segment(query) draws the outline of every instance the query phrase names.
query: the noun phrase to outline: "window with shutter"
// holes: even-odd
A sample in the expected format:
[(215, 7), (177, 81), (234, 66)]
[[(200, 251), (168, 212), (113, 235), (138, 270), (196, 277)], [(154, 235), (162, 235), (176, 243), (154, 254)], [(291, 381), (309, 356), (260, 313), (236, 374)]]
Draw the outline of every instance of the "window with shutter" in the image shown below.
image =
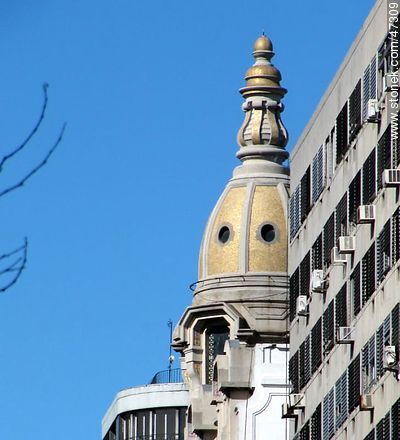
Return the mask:
[(334, 414), (335, 406), (335, 402), (334, 389), (333, 387), (325, 397), (323, 401), (323, 440), (330, 440), (333, 436), (335, 432), (335, 412)]
[(349, 192), (348, 196), (349, 198), (348, 202), (349, 210), (349, 221), (354, 229), (356, 224), (357, 218), (357, 210), (361, 203), (361, 173), (360, 170), (352, 181), (349, 187)]
[(333, 212), (327, 221), (324, 227), (323, 232), (323, 255), (324, 269), (330, 265), (331, 259), (331, 251), (335, 244), (335, 213)]
[(295, 235), (299, 229), (300, 225), (300, 184), (295, 190), (292, 195), (290, 199), (290, 207), (289, 211), (290, 219), (290, 239), (293, 239)]
[(362, 305), (364, 305), (372, 295), (375, 290), (375, 244), (374, 242), (366, 253), (362, 260)]
[(384, 436), (384, 419), (381, 419), (376, 426), (376, 437), (383, 440), (384, 439), (383, 434)]
[(345, 421), (348, 415), (348, 405), (347, 386), (348, 388), (347, 379), (347, 370), (338, 380), (335, 385), (335, 396), (336, 418), (336, 429), (338, 429)]
[(301, 201), (300, 204), (301, 215), (300, 216), (301, 222), (303, 222), (307, 216), (310, 210), (311, 204), (311, 187), (310, 170), (309, 166), (306, 171), (301, 180), (300, 187), (301, 187), (300, 194)]
[(347, 221), (347, 194), (346, 192), (338, 204), (336, 208), (336, 237), (345, 236), (347, 235), (348, 228)]
[(312, 354), (311, 361), (311, 375), (317, 370), (319, 366), (322, 362), (322, 318), (320, 318), (314, 326), (311, 331), (311, 350)]
[(377, 331), (376, 334), (376, 373), (377, 381), (384, 374), (383, 363), (384, 338), (384, 329), (382, 324)]
[(303, 342), (300, 346), (298, 351), (299, 355), (299, 388), (300, 390), (304, 387), (306, 382), (305, 379), (305, 342)]
[(336, 296), (335, 303), (335, 321), (336, 327), (342, 327), (347, 326), (348, 319), (347, 306), (347, 284), (345, 283), (340, 290)]
[(379, 284), (385, 277), (387, 273), (391, 267), (391, 257), (390, 253), (391, 241), (390, 237), (391, 227), (391, 223), (390, 218), (384, 226), (382, 230), (377, 239), (376, 261), (377, 271), (377, 283)]
[(391, 432), (392, 440), (400, 438), (400, 399), (398, 399), (392, 407), (391, 410)]
[(311, 363), (310, 340), (310, 336), (309, 336), (305, 339), (304, 344), (304, 381), (306, 385), (309, 381), (311, 377)]
[(358, 263), (350, 277), (350, 294), (352, 306), (353, 319), (357, 316), (360, 311), (362, 306), (361, 297), (362, 297), (361, 292), (361, 267), (360, 263)]
[(376, 149), (374, 148), (368, 157), (363, 165), (362, 172), (362, 193), (363, 191), (362, 198), (364, 205), (368, 204), (375, 198), (376, 194)]
[(375, 440), (375, 429), (376, 428), (372, 429), (368, 435), (363, 439), (365, 440)]
[(311, 417), (310, 422), (311, 420), (310, 433), (310, 440), (322, 440), (322, 430), (321, 409), (321, 405), (320, 403)]
[(375, 337), (375, 333), (370, 339), (364, 346), (362, 350), (362, 388), (363, 394), (368, 393), (376, 382), (376, 354)]
[(391, 313), (391, 320), (392, 328), (391, 345), (392, 345), (396, 346), (396, 350), (398, 354), (399, 353), (400, 345), (400, 305), (398, 304), (397, 303)]
[(392, 232), (391, 236), (392, 248), (392, 263), (393, 265), (397, 263), (397, 262), (400, 258), (400, 208), (398, 208), (395, 212), (392, 217)]
[(358, 356), (350, 363), (348, 370), (348, 409), (350, 414), (359, 404), (360, 400), (360, 355), (356, 355)]
[(390, 425), (390, 412), (388, 412), (385, 417), (384, 420), (384, 425), (383, 440), (391, 440), (391, 435), (390, 430), (391, 432)]
[(297, 297), (299, 296), (300, 282), (299, 272), (299, 268), (297, 268), (293, 274), (290, 277), (289, 285), (290, 289), (289, 297), (290, 297), (289, 305), (289, 309), (290, 321), (291, 321), (295, 318), (296, 314), (296, 307)]
[(376, 58), (375, 54), (370, 63), (364, 71), (362, 88), (363, 90), (362, 94), (363, 96), (362, 109), (363, 121), (365, 121), (367, 117), (367, 111), (368, 101), (371, 99), (376, 99), (377, 95), (376, 78)]
[(335, 149), (336, 130), (334, 126), (325, 142), (325, 172), (327, 180), (331, 180), (333, 176), (336, 164), (335, 157), (336, 152)]
[(303, 427), (300, 432), (300, 440), (309, 440), (310, 438), (310, 427), (309, 420)]
[(382, 175), (384, 170), (391, 168), (392, 161), (391, 148), (391, 126), (389, 125), (381, 137), (378, 142), (377, 149), (377, 180), (378, 190), (382, 188)]
[(325, 182), (324, 169), (324, 149), (322, 145), (319, 149), (316, 155), (314, 156), (312, 166), (312, 202), (315, 203), (324, 189)]
[(349, 99), (349, 136), (350, 142), (355, 138), (361, 126), (361, 78), (357, 84)]
[(300, 294), (304, 295), (308, 295), (309, 294), (310, 284), (310, 271), (311, 267), (310, 256), (310, 252), (308, 252), (300, 264)]
[(328, 354), (334, 345), (334, 301), (332, 300), (328, 306), (326, 310), (323, 315), (323, 345), (324, 355)]
[(391, 45), (393, 44), (391, 40), (391, 34), (388, 33), (386, 36), (384, 41), (381, 46), (378, 50), (378, 79), (379, 77), (378, 86), (378, 97), (380, 98), (384, 92), (383, 85), (383, 79), (387, 73), (391, 70)]
[(322, 259), (322, 232), (315, 241), (312, 247), (312, 270), (318, 269), (322, 269), (323, 268)]
[(336, 164), (340, 163), (348, 149), (349, 145), (348, 140), (348, 103), (346, 102), (339, 114), (336, 120)]
[(289, 363), (289, 378), (290, 382), (292, 385), (292, 393), (298, 393), (299, 391), (299, 358), (298, 351), (290, 358)]

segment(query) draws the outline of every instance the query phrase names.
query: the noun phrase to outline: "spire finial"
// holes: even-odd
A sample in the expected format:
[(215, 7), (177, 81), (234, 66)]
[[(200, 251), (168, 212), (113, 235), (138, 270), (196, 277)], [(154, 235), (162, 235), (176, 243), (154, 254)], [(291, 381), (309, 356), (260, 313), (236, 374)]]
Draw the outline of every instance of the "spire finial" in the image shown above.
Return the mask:
[(280, 86), (281, 76), (280, 71), (270, 62), (274, 55), (272, 42), (264, 33), (255, 41), (253, 52), (255, 63), (247, 71), (245, 77), (246, 85), (239, 90), (245, 100), (242, 107), (246, 113), (245, 120), (238, 134), (238, 142), (241, 148), (236, 156), (243, 161), (250, 158), (264, 159), (281, 165), (289, 154), (284, 150), (288, 139), (287, 132), (280, 118), (280, 114), (283, 110), (283, 105), (280, 101), (288, 90)]

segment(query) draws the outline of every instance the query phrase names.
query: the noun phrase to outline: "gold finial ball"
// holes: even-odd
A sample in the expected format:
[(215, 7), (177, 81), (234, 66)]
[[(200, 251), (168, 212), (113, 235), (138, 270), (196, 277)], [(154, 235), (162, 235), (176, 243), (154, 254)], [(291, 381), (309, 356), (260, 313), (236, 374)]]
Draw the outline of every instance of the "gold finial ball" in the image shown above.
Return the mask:
[(272, 43), (271, 40), (264, 35), (261, 35), (256, 41), (254, 45), (254, 50), (255, 52), (262, 51), (272, 51), (273, 49)]

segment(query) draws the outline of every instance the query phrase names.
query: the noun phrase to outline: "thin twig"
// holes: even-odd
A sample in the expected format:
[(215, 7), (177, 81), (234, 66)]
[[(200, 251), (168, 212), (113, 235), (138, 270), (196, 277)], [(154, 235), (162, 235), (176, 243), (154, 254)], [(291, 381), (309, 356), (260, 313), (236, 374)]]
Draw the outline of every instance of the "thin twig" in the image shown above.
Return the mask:
[(25, 269), (27, 261), (27, 257), (28, 243), (27, 238), (24, 239), (24, 245), (20, 248), (23, 252), (21, 265), (13, 271), (16, 271), (16, 275), (12, 278), (10, 282), (0, 288), (0, 293), (3, 293), (15, 284), (18, 280), (21, 275), (22, 271)]
[(47, 92), (48, 84), (44, 82), (43, 87), (44, 98), (41, 111), (39, 118), (37, 122), (31, 131), (23, 142), (11, 152), (3, 157), (0, 163), (0, 172), (2, 171), (4, 166), (5, 162), (11, 158), (23, 149), (29, 142), (38, 130), (44, 118), (47, 106), (48, 100)]
[(0, 260), (2, 260), (10, 257), (14, 255), (23, 249), (25, 245), (21, 245), (21, 246), (8, 253), (6, 253), (2, 255), (0, 255)]
[(35, 174), (46, 164), (48, 160), (60, 143), (63, 137), (64, 132), (66, 127), (66, 123), (64, 123), (61, 130), (59, 135), (56, 141), (50, 149), (42, 161), (36, 166), (24, 177), (20, 181), (13, 185), (1, 191), (0, 192), (0, 197), (1, 197), (10, 192), (18, 188), (23, 186), (27, 180)]

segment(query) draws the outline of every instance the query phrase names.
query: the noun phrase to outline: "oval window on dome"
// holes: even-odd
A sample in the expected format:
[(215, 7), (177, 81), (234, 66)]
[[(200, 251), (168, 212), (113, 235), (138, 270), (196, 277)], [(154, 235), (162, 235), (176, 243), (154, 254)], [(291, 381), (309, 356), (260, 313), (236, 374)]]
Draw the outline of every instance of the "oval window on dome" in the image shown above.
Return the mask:
[(231, 236), (231, 231), (229, 227), (225, 225), (219, 229), (218, 235), (218, 239), (219, 243), (224, 244), (226, 244), (229, 240)]
[(259, 233), (262, 240), (267, 243), (271, 243), (275, 241), (277, 237), (277, 231), (275, 226), (269, 223), (264, 223), (260, 228)]

